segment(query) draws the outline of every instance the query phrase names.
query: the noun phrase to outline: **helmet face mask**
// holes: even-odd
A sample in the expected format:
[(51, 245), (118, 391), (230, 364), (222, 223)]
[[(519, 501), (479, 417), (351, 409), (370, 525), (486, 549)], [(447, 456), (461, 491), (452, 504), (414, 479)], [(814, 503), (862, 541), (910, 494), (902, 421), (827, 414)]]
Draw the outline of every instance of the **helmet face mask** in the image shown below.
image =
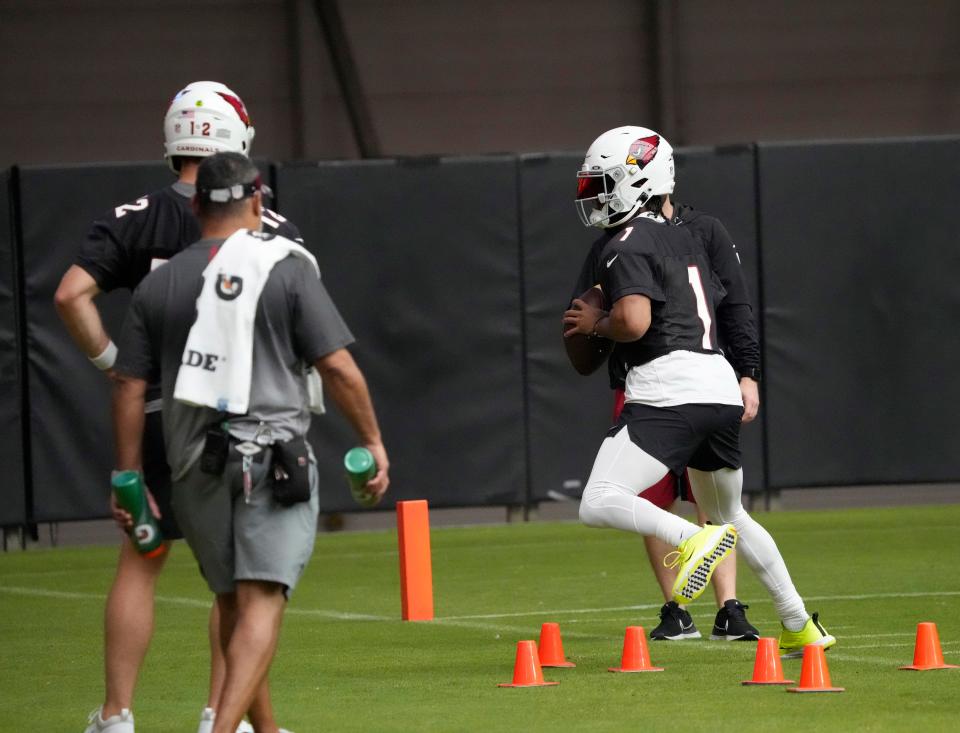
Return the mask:
[(205, 157), (221, 152), (237, 152), (249, 156), (255, 132), (245, 106), (239, 96), (223, 84), (207, 81), (190, 83), (174, 97), (166, 113), (164, 122), (165, 156), (172, 170), (177, 171), (176, 159), (180, 157)]
[(590, 147), (578, 174), (578, 188), (575, 204), (578, 216), (584, 225), (605, 228), (614, 227), (633, 217), (653, 196), (672, 193), (674, 189), (674, 168), (671, 145), (655, 131), (635, 126), (626, 126), (611, 130), (598, 137)]
[(577, 175), (578, 184), (577, 197), (575, 203), (579, 218), (585, 226), (603, 226), (612, 219), (623, 213), (627, 208), (625, 203), (617, 193), (617, 183), (627, 175), (622, 165), (604, 170), (580, 171)]

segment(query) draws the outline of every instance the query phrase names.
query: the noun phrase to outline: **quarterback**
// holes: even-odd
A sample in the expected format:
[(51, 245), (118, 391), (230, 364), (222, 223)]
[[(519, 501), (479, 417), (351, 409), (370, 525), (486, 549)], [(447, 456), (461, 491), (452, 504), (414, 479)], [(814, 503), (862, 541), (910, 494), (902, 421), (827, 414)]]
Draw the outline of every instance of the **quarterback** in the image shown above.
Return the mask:
[[(680, 568), (672, 591), (675, 603), (692, 602), (702, 593), (718, 562), (739, 542), (741, 554), (772, 597), (781, 624), (780, 651), (786, 657), (801, 656), (805, 645), (833, 646), (835, 640), (805, 608), (772, 536), (743, 509), (739, 433), (745, 403), (737, 375), (717, 346), (717, 310), (727, 294), (712, 267), (704, 242), (691, 227), (670, 226), (662, 211), (664, 198), (674, 191), (674, 165), (671, 145), (655, 131), (630, 126), (607, 131), (590, 146), (578, 176), (577, 211), (584, 225), (619, 229), (599, 254), (598, 282), (611, 308), (604, 311), (577, 298), (564, 315), (565, 335), (581, 334), (614, 340), (625, 369), (625, 404), (618, 421), (602, 442), (581, 500), (580, 518), (587, 526), (615, 528), (657, 538), (677, 548), (671, 560)], [(686, 468), (696, 501), (715, 525), (702, 528), (655, 505), (639, 495), (669, 474), (680, 475)]]

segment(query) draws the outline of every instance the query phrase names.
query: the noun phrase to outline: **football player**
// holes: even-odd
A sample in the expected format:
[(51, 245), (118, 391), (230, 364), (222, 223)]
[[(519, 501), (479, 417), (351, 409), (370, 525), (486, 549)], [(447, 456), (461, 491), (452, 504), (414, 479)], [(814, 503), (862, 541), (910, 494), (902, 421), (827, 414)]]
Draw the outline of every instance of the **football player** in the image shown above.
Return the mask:
[[(675, 206), (671, 199), (675, 182), (673, 165), (665, 165), (646, 172), (653, 190), (651, 206), (658, 208), (668, 226), (689, 226), (706, 245), (712, 269), (725, 289), (726, 295), (718, 309), (718, 332), (727, 345), (726, 352), (740, 378), (740, 386), (745, 408), (743, 423), (755, 419), (759, 405), (760, 353), (758, 336), (746, 285), (735, 246), (723, 225), (715, 218), (686, 206)], [(653, 640), (684, 640), (702, 637), (688, 611), (671, 599), (675, 570), (664, 566), (661, 559), (672, 549), (654, 536), (646, 536), (644, 542), (651, 565), (666, 602), (660, 611), (660, 624), (649, 633)], [(759, 632), (746, 618), (746, 606), (736, 598), (736, 566), (735, 551), (731, 551), (731, 556), (717, 567), (713, 583), (718, 608), (710, 639), (751, 641), (759, 638)], [(605, 232), (592, 245), (583, 264), (570, 301), (599, 282), (602, 265), (601, 254), (608, 242), (622, 231), (626, 223), (607, 219), (596, 225)], [(662, 508), (669, 509), (680, 499), (696, 505), (686, 473), (678, 477), (670, 473), (656, 485), (645, 490), (642, 496)], [(617, 421), (623, 407), (626, 370), (620, 351), (615, 344), (613, 355), (606, 360), (611, 387), (615, 392), (613, 422)], [(657, 135), (651, 130), (637, 126), (609, 131), (594, 144), (599, 156), (612, 154), (606, 147), (621, 145), (624, 137), (637, 141)], [(578, 214), (585, 225), (593, 226), (589, 220), (591, 212), (578, 207)], [(702, 525), (708, 520), (697, 506), (698, 522)], [(600, 359), (590, 366), (599, 367)]]
[[(769, 592), (781, 621), (780, 652), (787, 657), (801, 656), (805, 645), (816, 644), (828, 649), (836, 640), (806, 610), (772, 536), (743, 509), (739, 430), (746, 413), (741, 383), (717, 344), (718, 314), (726, 294), (703, 241), (692, 226), (670, 226), (662, 208), (666, 195), (673, 192), (673, 149), (659, 134), (642, 128), (622, 127), (603, 134), (590, 146), (578, 177), (577, 211), (586, 225), (618, 229), (600, 251), (597, 280), (611, 306), (605, 311), (576, 298), (564, 315), (565, 335), (581, 334), (614, 340), (625, 371), (625, 404), (617, 422), (602, 443), (581, 500), (579, 517), (587, 526), (615, 528), (657, 538), (676, 549), (671, 563), (679, 568), (672, 592), (675, 603), (692, 602), (702, 593), (717, 565), (740, 540), (745, 560)], [(686, 468), (696, 501), (714, 524), (702, 528), (651, 503), (640, 495), (670, 474), (680, 475)]]
[[(230, 88), (214, 81), (192, 82), (175, 95), (164, 118), (165, 158), (177, 178), (170, 186), (117, 206), (94, 222), (72, 265), (63, 277), (55, 294), (55, 305), (72, 338), (95, 366), (110, 377), (118, 350), (103, 325), (95, 300), (98, 294), (122, 287), (132, 291), (148, 273), (200, 238), (200, 228), (190, 207), (200, 160), (217, 152), (232, 151), (249, 155), (255, 131), (244, 103)], [(123, 537), (116, 575), (105, 607), (105, 701), (91, 716), (86, 733), (133, 733), (132, 700), (139, 670), (146, 654), (153, 631), (155, 585), (168, 553), (152, 557), (140, 555), (128, 537)], [(183, 536), (175, 522), (170, 502), (171, 479), (164, 448), (158, 384), (148, 390), (143, 450), (145, 482), (150, 492), (163, 536), (168, 542)], [(219, 638), (219, 621), (214, 604), (210, 620), (211, 674), (208, 704), (201, 714), (199, 733), (211, 731), (224, 676), (224, 663)], [(257, 731), (277, 731), (265, 682), (249, 712)], [(264, 209), (261, 225), (267, 230), (302, 243), (297, 228), (274, 212)], [(119, 524), (129, 523), (129, 515), (119, 509), (111, 495), (111, 509)], [(244, 723), (239, 730), (253, 730)]]

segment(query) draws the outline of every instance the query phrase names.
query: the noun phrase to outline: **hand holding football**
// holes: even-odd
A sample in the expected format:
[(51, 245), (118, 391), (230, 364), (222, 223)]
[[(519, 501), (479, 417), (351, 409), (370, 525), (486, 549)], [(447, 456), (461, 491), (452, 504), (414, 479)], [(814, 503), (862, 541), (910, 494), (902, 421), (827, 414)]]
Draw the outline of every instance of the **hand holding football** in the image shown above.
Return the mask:
[(573, 311), (591, 311), (587, 319), (591, 330), (597, 319), (608, 309), (602, 290), (598, 287), (593, 287), (582, 294), (578, 300), (583, 301), (587, 308), (575, 304), (565, 315), (563, 330), (565, 348), (568, 358), (576, 371), (582, 375), (592, 374), (605, 362), (613, 346), (612, 340), (578, 332), (566, 335), (571, 327), (567, 314)]

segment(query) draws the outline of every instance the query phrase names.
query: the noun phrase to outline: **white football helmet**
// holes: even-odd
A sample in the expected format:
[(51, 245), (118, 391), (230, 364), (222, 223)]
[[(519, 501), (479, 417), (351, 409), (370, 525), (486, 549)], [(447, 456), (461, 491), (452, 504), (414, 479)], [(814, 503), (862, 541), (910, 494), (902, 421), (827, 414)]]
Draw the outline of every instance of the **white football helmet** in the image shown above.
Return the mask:
[(255, 132), (244, 104), (238, 95), (221, 83), (209, 81), (199, 81), (190, 84), (176, 94), (167, 110), (164, 122), (165, 156), (171, 168), (177, 173), (175, 160), (176, 156), (205, 157), (221, 152), (238, 152), (249, 156)]
[(578, 189), (575, 203), (579, 217), (584, 225), (605, 228), (616, 226), (632, 217), (653, 196), (673, 193), (675, 187), (672, 148), (666, 139), (653, 130), (636, 126), (624, 126), (607, 131), (593, 142), (587, 152), (578, 177)]

